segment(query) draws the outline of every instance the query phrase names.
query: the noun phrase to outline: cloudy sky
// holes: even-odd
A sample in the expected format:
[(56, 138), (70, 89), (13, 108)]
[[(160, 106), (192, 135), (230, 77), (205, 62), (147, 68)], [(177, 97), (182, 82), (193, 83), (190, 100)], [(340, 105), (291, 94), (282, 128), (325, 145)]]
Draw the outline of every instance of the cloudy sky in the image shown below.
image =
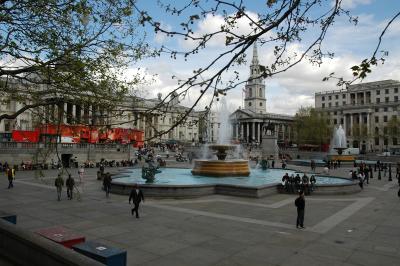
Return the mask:
[[(336, 81), (322, 82), (323, 77), (327, 76), (332, 72), (347, 79), (351, 78), (350, 67), (371, 56), (378, 42), (378, 38), (382, 30), (390, 19), (400, 10), (400, 0), (343, 0), (343, 7), (349, 10), (352, 16), (358, 16), (358, 22), (356, 26), (348, 22), (348, 18), (343, 16), (339, 17), (332, 28), (330, 28), (322, 47), (326, 51), (335, 52), (334, 59), (324, 59), (324, 63), (318, 67), (304, 61), (288, 71), (265, 80), (268, 112), (288, 114), (292, 115), (302, 106), (314, 105), (314, 92), (341, 89), (335, 85)], [(177, 82), (170, 77), (175, 76), (183, 78), (191, 75), (193, 70), (204, 66), (225, 49), (225, 38), (222, 36), (210, 42), (207, 47), (198, 54), (191, 57), (186, 61), (179, 57), (175, 60), (167, 56), (142, 61), (140, 65), (132, 66), (132, 74), (139, 67), (149, 75), (156, 75), (151, 85), (140, 87), (141, 95), (145, 97), (155, 97), (159, 93), (166, 95), (177, 86)], [(374, 69), (364, 82), (388, 79), (400, 80), (400, 52), (398, 48), (400, 43), (400, 17), (390, 27), (383, 39), (379, 50), (389, 51), (385, 63)], [(183, 18), (166, 16), (162, 9), (151, 3), (157, 1), (139, 1), (140, 6), (147, 9), (149, 13), (167, 29), (176, 29)], [(157, 47), (164, 45), (172, 49), (185, 50), (192, 48), (194, 43), (178, 38), (173, 38), (160, 34), (153, 34), (149, 31), (148, 40), (152, 46)], [(223, 21), (222, 16), (217, 14), (200, 19), (194, 24), (195, 34), (211, 32), (219, 28)], [(244, 0), (248, 15), (257, 19), (257, 13), (266, 10), (265, 0)], [(229, 92), (227, 98), (229, 105), (229, 109), (233, 111), (242, 105), (242, 85)], [(246, 80), (249, 74), (249, 63), (233, 68), (224, 74), (224, 79), (228, 80), (234, 77), (233, 70), (239, 71), (241, 80)], [(272, 60), (272, 48), (265, 46), (258, 47), (259, 59), (261, 64), (268, 65)], [(312, 36), (312, 32), (307, 34), (302, 42), (292, 44), (289, 48), (293, 52), (301, 53)], [(186, 98), (181, 100), (183, 104), (189, 106), (199, 97), (199, 89), (193, 89)], [(244, 33), (251, 29), (247, 21), (239, 21), (237, 32)], [(195, 109), (201, 110), (205, 107), (211, 98), (208, 94)], [(251, 57), (253, 50), (249, 49), (246, 54)], [(331, 0), (327, 0), (327, 5), (332, 4)], [(182, 4), (180, 0), (174, 3)]]

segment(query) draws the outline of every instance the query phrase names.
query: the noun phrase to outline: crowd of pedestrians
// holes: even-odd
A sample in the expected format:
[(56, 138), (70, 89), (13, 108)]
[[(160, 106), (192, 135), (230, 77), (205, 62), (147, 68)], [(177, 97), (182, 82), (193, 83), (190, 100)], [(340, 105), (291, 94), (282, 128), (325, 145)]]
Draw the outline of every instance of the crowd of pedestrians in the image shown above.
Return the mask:
[(316, 179), (314, 175), (311, 175), (309, 178), (305, 172), (302, 177), (301, 177), (299, 173), (290, 175), (290, 177), (288, 173), (284, 173), (286, 174), (282, 177), (282, 184), (285, 191), (285, 192), (290, 193), (297, 193), (298, 191), (302, 191), (307, 195), (311, 194), (315, 189)]

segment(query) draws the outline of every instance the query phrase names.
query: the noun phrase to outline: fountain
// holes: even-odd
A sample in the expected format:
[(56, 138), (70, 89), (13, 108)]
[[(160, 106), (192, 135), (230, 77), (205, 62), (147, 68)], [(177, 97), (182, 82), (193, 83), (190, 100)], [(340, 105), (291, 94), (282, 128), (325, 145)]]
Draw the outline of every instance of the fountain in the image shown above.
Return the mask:
[(227, 155), (227, 151), (236, 149), (236, 145), (224, 144), (218, 144), (214, 145), (208, 145), (209, 149), (213, 150), (218, 159), (219, 160), (205, 160), (207, 159), (199, 160), (195, 160), (194, 167), (191, 171), (193, 175), (206, 176), (218, 177), (235, 176), (249, 176), (250, 172), (249, 166), (247, 160), (238, 159), (230, 160), (225, 160)]
[(218, 138), (218, 144), (212, 144), (205, 147), (210, 151), (213, 151), (217, 158), (217, 160), (213, 160), (203, 159), (194, 161), (194, 167), (191, 171), (193, 175), (218, 177), (235, 176), (249, 176), (250, 172), (248, 161), (240, 159), (232, 159), (226, 160), (229, 151), (235, 151), (238, 146), (230, 144), (231, 136), (231, 127), (229, 121), (229, 110), (228, 110), (225, 98), (222, 98), (220, 102), (219, 111), (218, 109), (220, 128)]
[[(343, 150), (344, 152), (347, 148), (347, 142), (345, 132), (341, 124), (340, 126), (334, 130), (333, 136), (331, 142), (331, 149), (329, 157), (332, 160), (348, 161), (352, 161), (355, 159), (353, 155), (343, 155)], [(337, 154), (336, 155), (334, 151), (332, 150), (335, 150)]]

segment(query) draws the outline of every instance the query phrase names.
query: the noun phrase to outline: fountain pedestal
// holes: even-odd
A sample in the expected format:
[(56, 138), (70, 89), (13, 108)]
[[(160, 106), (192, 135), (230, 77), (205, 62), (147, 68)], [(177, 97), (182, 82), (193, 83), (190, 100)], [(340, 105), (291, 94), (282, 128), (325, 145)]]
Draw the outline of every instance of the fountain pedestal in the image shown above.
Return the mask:
[(277, 137), (273, 135), (265, 135), (263, 136), (262, 137), (262, 141), (261, 145), (262, 153), (262, 158), (267, 159), (274, 158), (272, 159), (277, 159), (279, 155), (278, 152), (278, 150)]

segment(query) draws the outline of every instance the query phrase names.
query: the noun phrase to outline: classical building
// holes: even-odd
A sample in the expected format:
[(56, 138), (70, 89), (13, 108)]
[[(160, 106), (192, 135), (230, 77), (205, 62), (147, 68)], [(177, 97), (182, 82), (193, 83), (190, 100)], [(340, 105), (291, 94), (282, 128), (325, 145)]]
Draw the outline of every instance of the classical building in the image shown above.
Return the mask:
[(380, 81), (350, 85), (345, 89), (332, 91), (320, 92), (315, 93), (315, 105), (316, 109), (326, 113), (329, 123), (334, 126), (342, 125), (346, 133), (347, 137), (348, 147), (360, 148), (365, 151), (380, 151), (390, 149), (400, 149), (400, 105), (399, 96), (400, 82), (395, 80), (384, 80)]
[[(197, 142), (202, 141), (205, 129), (200, 126), (207, 126), (204, 122), (204, 112), (200, 112), (194, 111), (190, 112), (186, 120), (178, 125), (174, 129), (169, 130), (174, 123), (185, 113), (190, 109), (179, 104), (177, 96), (171, 100), (168, 108), (154, 108), (161, 103), (161, 94), (155, 99), (148, 99), (133, 97), (127, 99), (111, 110), (106, 107), (93, 104), (75, 102), (67, 99), (60, 100), (58, 103), (27, 110), (14, 119), (3, 119), (0, 123), (0, 141), (10, 141), (12, 130), (32, 130), (37, 126), (41, 124), (56, 124), (60, 118), (61, 124), (70, 125), (85, 125), (108, 128), (129, 128), (141, 130), (145, 132), (145, 139), (151, 139), (152, 142), (163, 142), (171, 139), (186, 142)], [(5, 114), (13, 114), (28, 104), (4, 97), (0, 99), (0, 115)], [(16, 88), (27, 85), (17, 81), (10, 80), (8, 84)], [(167, 132), (166, 134), (160, 135), (161, 132)], [(156, 111), (150, 112), (153, 108)]]
[(250, 67), (250, 76), (245, 86), (245, 91), (244, 108), (237, 109), (230, 117), (233, 133), (233, 138), (245, 143), (260, 143), (262, 140), (262, 126), (267, 123), (271, 123), (274, 127), (279, 143), (289, 142), (293, 137), (292, 123), (294, 119), (292, 116), (272, 113), (267, 113), (266, 110), (265, 84), (263, 79), (260, 75), (260, 66), (258, 56), (257, 46), (254, 44), (253, 51), (253, 55)]

